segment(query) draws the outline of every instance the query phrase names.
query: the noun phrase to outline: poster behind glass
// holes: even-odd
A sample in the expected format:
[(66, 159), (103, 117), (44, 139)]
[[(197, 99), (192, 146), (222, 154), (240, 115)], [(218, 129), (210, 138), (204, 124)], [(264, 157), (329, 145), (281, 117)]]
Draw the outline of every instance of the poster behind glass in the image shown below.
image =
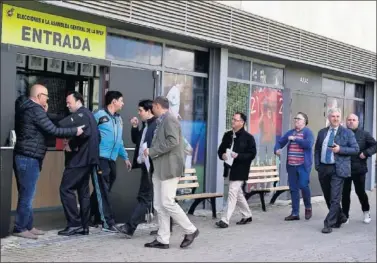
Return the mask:
[(279, 140), (282, 135), (283, 100), (283, 95), (281, 90), (262, 86), (253, 85), (251, 91), (249, 107), (249, 132), (254, 136), (257, 147), (257, 156), (253, 162), (252, 166), (267, 166), (276, 164), (276, 158), (273, 151), (274, 146), (276, 141)]
[(199, 193), (203, 191), (205, 172), (206, 137), (207, 122), (206, 118), (207, 114), (207, 79), (199, 77), (169, 73), (165, 73), (164, 78), (163, 95), (168, 98), (170, 106), (170, 111), (181, 123), (185, 146), (185, 168), (195, 168), (196, 170), (200, 187), (195, 191)]

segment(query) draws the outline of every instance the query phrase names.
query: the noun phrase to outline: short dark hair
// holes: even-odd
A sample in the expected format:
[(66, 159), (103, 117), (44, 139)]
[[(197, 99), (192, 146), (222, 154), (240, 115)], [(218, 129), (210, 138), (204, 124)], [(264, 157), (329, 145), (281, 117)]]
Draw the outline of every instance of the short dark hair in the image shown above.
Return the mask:
[(84, 99), (81, 93), (80, 93), (76, 91), (72, 91), (68, 92), (67, 96), (72, 95), (76, 101), (81, 101), (81, 102), (84, 106)]
[(119, 100), (119, 98), (123, 97), (122, 93), (118, 91), (108, 91), (105, 96), (105, 105), (107, 106), (111, 104), (114, 99), (117, 100)]
[(236, 112), (234, 115), (238, 114), (238, 116), (239, 114), (242, 120), (242, 122), (243, 120), (246, 125), (247, 119), (247, 118), (245, 114), (241, 112)]
[(146, 100), (141, 100), (138, 105), (138, 107), (140, 107), (144, 109), (146, 111), (150, 110), (152, 113), (153, 105), (153, 101), (149, 99), (144, 99)]
[(298, 112), (297, 115), (299, 115), (299, 114), (303, 116), (305, 120), (305, 125), (308, 125), (309, 122), (307, 114), (306, 114), (302, 112)]
[(164, 109), (169, 109), (169, 100), (164, 96), (159, 96), (155, 98), (153, 102), (153, 104), (157, 104), (162, 105), (160, 106)]

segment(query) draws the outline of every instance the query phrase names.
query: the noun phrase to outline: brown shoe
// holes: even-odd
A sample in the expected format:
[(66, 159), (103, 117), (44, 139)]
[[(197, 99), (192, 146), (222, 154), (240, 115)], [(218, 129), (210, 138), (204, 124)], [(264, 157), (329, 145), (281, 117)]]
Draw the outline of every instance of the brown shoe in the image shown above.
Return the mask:
[(308, 220), (312, 217), (312, 209), (310, 208), (306, 209), (305, 210), (305, 219)]
[(14, 236), (30, 239), (38, 239), (38, 236), (37, 236), (30, 232), (30, 231), (27, 230), (19, 233), (13, 233), (13, 237)]
[(44, 234), (46, 233), (41, 230), (34, 228), (33, 227), (30, 231), (29, 229), (30, 233), (31, 233), (35, 235), (46, 235)]
[(285, 221), (289, 221), (300, 220), (300, 217), (298, 216), (288, 215), (290, 216), (285, 217)]

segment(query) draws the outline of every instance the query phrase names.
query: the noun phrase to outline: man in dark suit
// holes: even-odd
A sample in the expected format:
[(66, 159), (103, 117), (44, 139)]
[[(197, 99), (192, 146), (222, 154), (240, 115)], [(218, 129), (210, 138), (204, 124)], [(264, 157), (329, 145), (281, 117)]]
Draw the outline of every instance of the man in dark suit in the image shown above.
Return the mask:
[(377, 152), (377, 143), (375, 139), (371, 136), (369, 132), (365, 131), (361, 128), (359, 128), (359, 120), (358, 116), (354, 114), (350, 114), (347, 118), (347, 127), (353, 131), (358, 144), (361, 151), (356, 155), (351, 156), (351, 177), (346, 179), (344, 183), (342, 201), (343, 212), (349, 220), (349, 211), (351, 202), (350, 198), (352, 182), (353, 182), (355, 187), (355, 191), (359, 199), (363, 213), (363, 222), (367, 224), (371, 223), (370, 211), (370, 207), (367, 195), (365, 191), (365, 183), (366, 173), (368, 172), (367, 163), (367, 159), (373, 155)]
[[(63, 230), (58, 232), (58, 234), (68, 236), (78, 234), (89, 235), (90, 205), (90, 199), (89, 186), (90, 174), (96, 169), (99, 164), (99, 152), (100, 134), (93, 113), (88, 109), (83, 106), (84, 102), (82, 95), (77, 92), (70, 92), (66, 99), (67, 105), (70, 112), (74, 113), (78, 123), (84, 124), (86, 128), (81, 136), (70, 140), (65, 149), (68, 155), (66, 155), (66, 165), (60, 187), (60, 196), (67, 222), (67, 227)], [(80, 215), (78, 211), (75, 191), (77, 191), (80, 205)]]
[(340, 203), (342, 195), (344, 180), (351, 176), (351, 155), (356, 155), (359, 151), (359, 147), (352, 131), (340, 125), (341, 117), (340, 109), (336, 108), (331, 108), (328, 113), (328, 118), (330, 126), (320, 130), (318, 134), (315, 146), (315, 169), (318, 171), (320, 184), (329, 210), (329, 212), (324, 222), (324, 228), (322, 229), (322, 233), (331, 233), (333, 227), (338, 228), (347, 221), (347, 217), (343, 214)]
[[(243, 225), (252, 222), (252, 214), (243, 192), (242, 187), (243, 183), (248, 180), (249, 172), (251, 163), (256, 155), (256, 144), (253, 136), (247, 132), (244, 128), (246, 121), (246, 115), (237, 111), (232, 118), (232, 130), (225, 133), (223, 137), (222, 142), (218, 150), (218, 155), (220, 159), (224, 160), (224, 177), (229, 177), (229, 188), (227, 209), (219, 222), (216, 222), (216, 226), (220, 228), (227, 228), (229, 225), (229, 221), (235, 209), (236, 205), (238, 205), (241, 211), (243, 218), (236, 224)], [(230, 159), (233, 159), (233, 164), (228, 164)], [(226, 153), (231, 153), (230, 156)]]

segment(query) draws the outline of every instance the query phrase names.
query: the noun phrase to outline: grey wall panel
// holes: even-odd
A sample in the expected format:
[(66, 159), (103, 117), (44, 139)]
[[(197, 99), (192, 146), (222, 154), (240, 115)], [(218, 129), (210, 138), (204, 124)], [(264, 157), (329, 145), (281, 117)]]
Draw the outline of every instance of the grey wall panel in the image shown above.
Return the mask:
[(285, 81), (284, 86), (292, 90), (301, 91), (311, 92), (316, 93), (321, 93), (322, 83), (322, 77), (321, 73), (289, 67), (288, 67), (284, 69)]
[[(374, 98), (376, 91), (374, 86), (374, 82), (367, 82), (366, 84), (365, 99), (365, 114), (364, 129), (369, 132), (373, 135), (373, 122), (375, 122), (374, 117), (374, 105)], [(372, 176), (372, 171), (376, 169), (375, 164), (372, 164), (372, 160), (373, 159), (369, 158), (367, 163), (368, 167), (368, 171), (366, 179), (366, 183), (365, 185), (367, 190), (372, 190), (374, 186)]]
[(16, 53), (9, 52), (2, 47), (1, 50), (1, 113), (1, 137), (0, 146), (4, 146), (8, 145), (7, 140), (9, 136), (10, 130), (14, 129), (14, 115), (15, 111), (16, 89)]

